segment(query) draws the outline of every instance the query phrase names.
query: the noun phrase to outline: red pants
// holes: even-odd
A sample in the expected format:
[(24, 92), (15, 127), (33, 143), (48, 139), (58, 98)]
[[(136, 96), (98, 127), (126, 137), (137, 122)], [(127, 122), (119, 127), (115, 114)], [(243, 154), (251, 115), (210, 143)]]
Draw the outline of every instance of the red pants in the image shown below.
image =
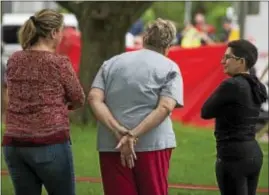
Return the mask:
[(130, 169), (121, 165), (120, 157), (120, 153), (112, 152), (99, 152), (100, 161), (100, 165), (104, 191), (104, 195), (168, 195), (168, 177), (169, 163), (171, 155), (172, 149), (167, 149), (165, 150), (156, 151), (150, 152), (137, 152), (137, 159), (135, 162), (135, 167), (132, 169)]

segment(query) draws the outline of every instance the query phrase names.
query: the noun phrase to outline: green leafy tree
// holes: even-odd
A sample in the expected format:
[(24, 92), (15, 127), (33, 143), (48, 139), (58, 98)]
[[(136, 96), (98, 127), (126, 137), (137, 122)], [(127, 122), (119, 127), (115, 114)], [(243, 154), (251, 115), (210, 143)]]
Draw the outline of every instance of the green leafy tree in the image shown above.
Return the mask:
[(195, 5), (194, 10), (199, 10), (199, 7), (203, 9), (204, 11), (205, 16), (208, 23), (213, 25), (216, 29), (216, 31), (217, 33), (221, 31), (222, 29), (222, 23), (223, 19), (226, 15), (226, 9), (231, 6), (232, 6), (232, 2), (225, 2), (219, 1), (221, 2), (216, 1), (214, 2), (210, 1), (206, 2), (201, 2), (197, 1), (194, 5)]
[[(81, 41), (82, 51), (79, 78), (86, 94), (87, 95), (93, 80), (98, 70), (104, 61), (115, 55), (119, 54), (125, 51), (125, 35), (129, 28), (150, 6), (153, 2), (131, 1), (110, 2), (102, 1), (98, 2), (76, 1), (58, 1), (57, 3), (63, 8), (74, 14), (78, 21), (81, 34)], [(95, 121), (87, 102), (86, 105), (81, 109), (75, 112), (72, 118), (74, 123), (87, 124)]]
[(185, 2), (181, 2), (180, 1), (176, 2), (155, 2), (152, 6), (152, 10), (154, 11), (155, 15), (157, 18), (159, 17), (167, 19), (174, 21), (177, 25), (178, 28), (183, 28), (184, 24), (183, 25), (184, 20)]
[[(194, 16), (194, 13), (200, 11), (204, 13), (207, 21), (210, 24), (214, 25), (218, 33), (222, 28), (222, 19), (226, 14), (226, 9), (233, 4), (231, 3), (233, 2), (214, 1), (216, 2), (208, 1), (193, 1), (192, 4), (192, 11), (191, 15)], [(154, 13), (156, 18), (159, 17), (172, 20), (175, 21), (179, 29), (182, 29), (184, 26), (184, 24), (185, 2), (181, 1), (182, 2), (178, 1), (178, 2), (154, 2), (151, 8), (152, 9)]]
[(146, 10), (144, 14), (143, 14), (141, 18), (142, 18), (143, 21), (145, 26), (149, 23), (155, 20), (156, 18), (154, 10), (151, 8), (150, 8)]

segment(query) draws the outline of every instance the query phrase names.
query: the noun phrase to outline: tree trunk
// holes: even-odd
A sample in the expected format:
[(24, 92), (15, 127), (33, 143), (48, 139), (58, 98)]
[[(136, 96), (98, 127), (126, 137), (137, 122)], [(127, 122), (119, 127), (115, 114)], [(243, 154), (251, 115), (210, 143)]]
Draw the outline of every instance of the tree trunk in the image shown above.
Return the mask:
[[(82, 51), (79, 77), (85, 93), (87, 96), (94, 78), (98, 70), (103, 63), (110, 58), (125, 51), (125, 35), (131, 25), (134, 21), (138, 19), (141, 15), (153, 2), (137, 2), (80, 2), (75, 7), (74, 1), (70, 7), (71, 2), (63, 4), (59, 2), (59, 4), (68, 9), (72, 9), (72, 11), (77, 17), (81, 34), (81, 45)], [(95, 124), (95, 119), (87, 101), (84, 107), (73, 113), (72, 122), (86, 125), (87, 124), (91, 123)]]
[[(126, 27), (119, 22), (114, 22), (109, 23), (105, 21), (94, 20), (90, 20), (86, 23), (82, 21), (79, 21), (81, 33), (82, 33), (81, 41), (82, 45), (82, 52), (80, 68), (80, 80), (83, 86), (86, 95), (88, 95), (91, 85), (96, 74), (101, 65), (107, 60), (113, 56), (124, 52), (125, 46), (125, 39)], [(81, 122), (85, 124), (93, 122), (94, 124), (95, 119), (92, 114), (89, 106), (86, 101), (86, 105), (81, 109), (79, 114)]]

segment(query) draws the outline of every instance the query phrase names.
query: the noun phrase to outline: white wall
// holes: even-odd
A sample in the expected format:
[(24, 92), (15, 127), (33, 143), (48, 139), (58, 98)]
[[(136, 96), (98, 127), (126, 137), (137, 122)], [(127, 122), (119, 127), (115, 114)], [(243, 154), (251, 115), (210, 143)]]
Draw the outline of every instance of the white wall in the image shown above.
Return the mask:
[[(257, 76), (260, 77), (264, 69), (267, 68), (268, 70), (268, 46), (269, 42), (268, 37), (268, 1), (261, 1), (260, 4), (260, 13), (257, 15), (249, 15), (246, 17), (245, 26), (245, 39), (253, 39), (254, 44), (256, 45), (259, 51), (259, 58), (255, 66), (255, 68), (257, 72)], [(262, 80), (263, 84), (267, 84), (268, 80), (268, 71), (267, 73)], [(268, 110), (268, 100), (263, 106), (264, 110)], [(267, 90), (268, 92), (268, 87)]]
[(49, 8), (56, 9), (57, 7), (57, 3), (50, 1), (27, 1), (29, 2), (23, 1), (13, 1), (12, 4), (12, 12), (15, 13), (30, 13), (38, 11), (45, 8)]
[[(261, 1), (260, 4), (260, 13), (257, 15), (249, 15), (246, 17), (245, 24), (245, 39), (252, 39), (254, 40), (254, 44), (258, 47), (260, 54), (261, 55), (256, 65), (257, 72), (258, 76), (260, 75), (263, 69), (267, 66), (268, 66), (268, 41), (269, 43), (268, 36), (268, 2), (266, 1)], [(267, 58), (266, 56), (267, 53)]]

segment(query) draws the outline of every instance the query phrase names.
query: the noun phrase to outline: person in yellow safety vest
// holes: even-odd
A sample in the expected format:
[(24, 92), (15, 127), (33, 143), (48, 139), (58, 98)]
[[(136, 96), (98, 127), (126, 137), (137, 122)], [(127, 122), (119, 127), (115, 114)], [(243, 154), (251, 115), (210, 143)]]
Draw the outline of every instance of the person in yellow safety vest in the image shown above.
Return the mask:
[(196, 28), (191, 25), (190, 25), (188, 26), (187, 26), (185, 30), (184, 30), (182, 34), (183, 34), (183, 37), (181, 43), (181, 47), (184, 48), (193, 48), (200, 47), (201, 45), (201, 39), (202, 41), (200, 34), (200, 33)]
[(230, 41), (239, 40), (240, 38), (240, 30), (238, 24), (234, 23), (232, 26), (231, 32), (230, 32), (228, 40), (230, 43)]
[(205, 33), (198, 30), (198, 29), (191, 25), (190, 25), (186, 27), (186, 28), (183, 32), (183, 37), (181, 43), (181, 47), (184, 48), (196, 48), (202, 46), (202, 41), (204, 41), (207, 45), (212, 44), (214, 44), (214, 41)]

